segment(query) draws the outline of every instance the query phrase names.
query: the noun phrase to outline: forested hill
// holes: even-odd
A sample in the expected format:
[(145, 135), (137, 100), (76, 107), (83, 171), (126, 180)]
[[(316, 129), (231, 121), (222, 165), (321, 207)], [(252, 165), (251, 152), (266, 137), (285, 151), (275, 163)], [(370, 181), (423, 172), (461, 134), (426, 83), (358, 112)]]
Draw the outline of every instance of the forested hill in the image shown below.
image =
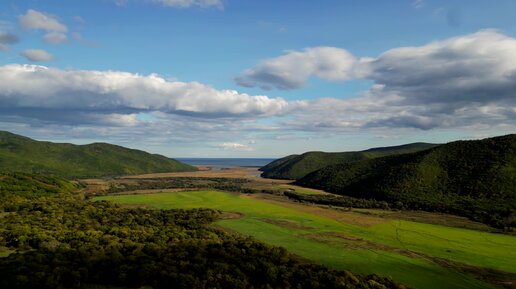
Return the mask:
[(82, 177), (114, 176), (123, 175), (161, 172), (192, 171), (194, 167), (160, 155), (150, 154), (143, 151), (131, 149), (105, 143), (96, 143), (85, 145), (77, 145), (39, 141), (0, 130), (0, 172), (23, 172), (48, 174), (71, 178)]
[(431, 148), (436, 146), (436, 144), (424, 143), (413, 143), (399, 146), (384, 147), (374, 148), (362, 151), (329, 153), (325, 152), (308, 152), (301, 155), (291, 155), (274, 161), (260, 169), (263, 177), (278, 179), (289, 179), (296, 180), (301, 178), (312, 172), (327, 166), (380, 157), (390, 155), (414, 152)]
[(297, 181), (296, 184), (319, 189), (338, 194), (361, 198), (383, 200), (410, 208), (454, 213), (499, 226), (510, 224), (516, 225), (516, 134), (473, 141), (456, 141), (427, 150), (414, 153), (390, 156), (330, 166), (314, 172)]

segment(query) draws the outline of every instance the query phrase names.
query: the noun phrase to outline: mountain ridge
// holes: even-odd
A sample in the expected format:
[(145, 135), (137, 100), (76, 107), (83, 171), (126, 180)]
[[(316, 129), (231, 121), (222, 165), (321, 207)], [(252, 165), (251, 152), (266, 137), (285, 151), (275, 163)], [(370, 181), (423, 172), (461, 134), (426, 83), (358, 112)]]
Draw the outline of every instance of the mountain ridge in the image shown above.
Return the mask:
[(305, 176), (310, 173), (329, 165), (351, 162), (379, 157), (392, 154), (399, 154), (423, 150), (438, 146), (438, 144), (420, 142), (412, 143), (394, 146), (372, 148), (360, 151), (338, 152), (332, 152), (312, 151), (297, 155), (290, 155), (276, 160), (261, 168), (262, 173), (262, 177), (277, 179), (286, 179), (297, 180)]
[(47, 141), (38, 141), (30, 138), (5, 131), (0, 131), (0, 172), (18, 172), (48, 174), (70, 178), (77, 178), (126, 175), (136, 174), (181, 171), (193, 171), (197, 168), (158, 154), (153, 154), (140, 150), (128, 148), (103, 142), (98, 142), (82, 145), (77, 145), (69, 143), (55, 143)]

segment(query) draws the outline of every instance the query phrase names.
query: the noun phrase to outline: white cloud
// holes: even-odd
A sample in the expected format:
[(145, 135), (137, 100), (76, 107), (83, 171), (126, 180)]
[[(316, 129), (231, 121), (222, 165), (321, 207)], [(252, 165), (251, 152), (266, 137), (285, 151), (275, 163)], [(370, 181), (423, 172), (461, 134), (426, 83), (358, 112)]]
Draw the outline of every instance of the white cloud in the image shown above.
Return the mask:
[(49, 33), (48, 33), (43, 36), (43, 40), (48, 43), (53, 44), (59, 44), (67, 42), (67, 38), (66, 34), (58, 32), (51, 32)]
[(34, 62), (43, 62), (50, 61), (54, 59), (53, 55), (48, 52), (44, 50), (38, 49), (27, 49), (20, 54), (28, 60)]
[[(187, 83), (178, 81), (169, 81), (155, 74), (144, 76), (126, 72), (112, 71), (66, 70), (30, 65), (6, 65), (0, 67), (0, 104), (5, 107), (21, 108), (37, 107), (43, 109), (77, 110), (97, 112), (128, 111), (157, 111), (185, 115), (195, 115), (208, 118), (235, 117), (257, 117), (279, 115), (285, 112), (288, 108), (288, 103), (280, 98), (270, 98), (266, 96), (253, 96), (232, 90), (218, 90), (210, 86), (196, 82)], [(43, 60), (44, 56), (38, 55), (39, 51), (26, 51), (25, 55), (34, 61)]]
[(242, 86), (249, 87), (259, 86), (265, 89), (270, 89), (274, 88), (283, 89), (293, 89), (302, 87), (310, 76), (316, 76), (323, 79), (330, 80), (347, 80), (352, 78), (352, 71), (356, 61), (352, 54), (346, 50), (333, 47), (315, 47), (311, 48), (307, 48), (302, 51), (289, 51), (284, 55), (276, 58), (268, 59), (263, 61), (255, 67), (247, 70), (235, 79), (238, 84)]
[(167, 7), (175, 7), (180, 8), (197, 7), (206, 8), (215, 7), (213, 8), (223, 9), (224, 7), (222, 0), (149, 0), (149, 1), (160, 4)]
[[(29, 30), (40, 30), (46, 32), (43, 37), (43, 41), (50, 44), (61, 44), (67, 42), (67, 37), (68, 27), (64, 24), (59, 21), (56, 17), (50, 14), (43, 12), (29, 9), (25, 15), (19, 16), (19, 21), (22, 28)], [(43, 56), (40, 50), (37, 55), (38, 59), (40, 59), (43, 57), (47, 57), (48, 60), (49, 55)], [(36, 57), (30, 57), (26, 56), (29, 60), (33, 61), (49, 61), (47, 60), (34, 60)], [(32, 52), (33, 55), (35, 52)]]
[(259, 86), (265, 89), (293, 89), (302, 87), (311, 75), (326, 80), (371, 79), (377, 84), (385, 86), (385, 90), (391, 93), (395, 90), (405, 92), (403, 96), (411, 99), (434, 98), (446, 98), (451, 101), (460, 100), (460, 96), (471, 100), (481, 97), (494, 98), (507, 97), (516, 76), (516, 39), (492, 30), (483, 30), (475, 33), (434, 42), (418, 47), (404, 47), (392, 49), (375, 58), (361, 58), (357, 60), (346, 50), (334, 47), (321, 47), (307, 48), (302, 51), (291, 51), (280, 57), (265, 60), (255, 67), (249, 69), (236, 79), (237, 83), (243, 86)]
[[(476, 33), (451, 38), (416, 47), (402, 47), (389, 50), (375, 58), (361, 58), (356, 61), (347, 51), (337, 48), (309, 48), (301, 52), (292, 52), (280, 57), (266, 60), (256, 67), (248, 70), (238, 80), (240, 84), (252, 86), (259, 85), (265, 88), (275, 88), (285, 89), (301, 87), (310, 75), (329, 80), (344, 80), (350, 77), (373, 80), (375, 84), (371, 90), (352, 100), (324, 99), (298, 103), (298, 112), (292, 111), (298, 117), (287, 124), (302, 129), (301, 126), (314, 130), (321, 129), (355, 129), (367, 127), (412, 127), (422, 129), (445, 127), (463, 126), (469, 123), (489, 122), (494, 125), (495, 121), (506, 124), (514, 122), (514, 113), (505, 107), (514, 107), (516, 99), (516, 39), (492, 30), (483, 30)], [(486, 113), (485, 106), (491, 107), (495, 115)]]
[[(492, 30), (483, 30), (476, 33), (451, 38), (416, 47), (404, 47), (392, 49), (375, 58), (362, 58), (357, 61), (346, 75), (375, 81), (372, 88), (353, 99), (320, 99), (311, 101), (299, 102), (296, 109), (291, 110), (292, 118), (282, 122), (282, 126), (301, 131), (346, 131), (386, 127), (425, 129), (463, 127), (515, 126), (516, 116), (513, 109), (516, 105), (516, 39)], [(293, 61), (280, 61), (288, 55), (265, 61), (267, 64), (251, 70), (254, 78), (259, 80), (262, 86), (269, 87), (290, 88), (299, 87), (306, 80), (307, 74), (295, 73), (300, 67)], [(344, 57), (340, 60), (338, 56), (332, 62), (337, 63), (350, 57)], [(278, 62), (282, 65), (269, 65)], [(318, 76), (325, 79), (329, 77)]]
[(219, 145), (217, 146), (224, 150), (239, 151), (252, 151), (254, 150), (252, 147), (238, 143), (226, 142)]
[(493, 30), (485, 30), (475, 33), (434, 42), (418, 47), (405, 47), (392, 49), (384, 53), (377, 58), (361, 62), (362, 77), (373, 80), (383, 87), (382, 94), (397, 94), (403, 103), (423, 104), (432, 103), (442, 103), (462, 105), (474, 102), (484, 103), (492, 101), (514, 99), (516, 88), (516, 39), (502, 34)]
[(47, 13), (29, 9), (25, 15), (20, 15), (19, 20), (21, 25), (24, 29), (43, 30), (49, 32), (55, 32), (66, 33), (68, 30), (67, 26), (59, 22), (59, 20), (54, 16)]

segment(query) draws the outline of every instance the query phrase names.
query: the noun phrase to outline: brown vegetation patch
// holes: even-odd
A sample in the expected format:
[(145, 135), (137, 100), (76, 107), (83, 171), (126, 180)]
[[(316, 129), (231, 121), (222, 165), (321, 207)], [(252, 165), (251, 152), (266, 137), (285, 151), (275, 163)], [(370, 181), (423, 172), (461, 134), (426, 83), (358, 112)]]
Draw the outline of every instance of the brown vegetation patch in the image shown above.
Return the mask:
[(396, 212), (387, 217), (395, 219), (401, 219), (410, 221), (440, 225), (459, 228), (463, 228), (484, 231), (495, 231), (497, 230), (485, 224), (473, 221), (465, 217), (458, 216), (441, 213), (435, 213), (420, 211), (404, 211), (400, 212)]
[(342, 233), (332, 232), (325, 232), (327, 233), (322, 233), (328, 236), (330, 236), (346, 240), (353, 241), (360, 241), (364, 240), (362, 238), (346, 235)]
[(357, 237), (348, 235), (338, 232), (319, 232), (321, 233), (309, 234), (303, 235), (303, 237), (320, 242), (327, 243), (333, 245), (344, 247), (348, 249), (363, 250), (383, 251), (396, 253), (407, 256), (412, 257), (418, 257), (419, 255), (408, 250), (403, 249), (399, 248), (393, 247), (379, 243), (374, 242)]
[(102, 192), (108, 190), (110, 186), (108, 181), (100, 179), (84, 179), (79, 181), (85, 185), (84, 191), (88, 193), (93, 193)]
[(261, 218), (258, 220), (265, 222), (281, 227), (286, 228), (292, 230), (307, 230), (314, 229), (314, 228), (307, 226), (305, 226), (289, 220), (276, 219), (266, 218)]
[(501, 232), (501, 231), (488, 226), (488, 225), (470, 220), (468, 218), (459, 216), (442, 213), (419, 211), (390, 211), (378, 209), (354, 209), (352, 211), (360, 214), (376, 216), (393, 220), (403, 220), (415, 222), (431, 224), (444, 226), (491, 232)]
[(472, 274), (476, 276), (481, 280), (493, 284), (507, 288), (516, 288), (516, 274), (512, 273), (505, 272), (493, 269), (475, 266), (458, 262), (452, 261), (447, 259), (436, 257), (430, 257), (432, 261), (443, 267), (451, 268), (459, 271), (462, 273), (467, 273)]
[(189, 177), (232, 178), (245, 178), (259, 180), (264, 180), (268, 182), (286, 183), (292, 181), (274, 180), (263, 179), (258, 176), (260, 172), (257, 168), (237, 167), (233, 167), (226, 169), (221, 170), (217, 170), (212, 167), (208, 166), (202, 166), (198, 171), (188, 172), (181, 172), (161, 173), (147, 174), (128, 176), (124, 177), (124, 179), (138, 179), (145, 178), (143, 179), (156, 178), (179, 177)]
[(314, 194), (331, 194), (325, 191), (311, 188), (307, 188), (295, 185), (289, 184), (283, 184), (279, 186), (280, 188), (291, 189), (292, 189), (297, 192), (304, 193), (309, 193), (307, 192)]
[(219, 218), (223, 220), (234, 219), (239, 219), (244, 217), (244, 214), (243, 214), (239, 212), (226, 212), (224, 211), (220, 213)]

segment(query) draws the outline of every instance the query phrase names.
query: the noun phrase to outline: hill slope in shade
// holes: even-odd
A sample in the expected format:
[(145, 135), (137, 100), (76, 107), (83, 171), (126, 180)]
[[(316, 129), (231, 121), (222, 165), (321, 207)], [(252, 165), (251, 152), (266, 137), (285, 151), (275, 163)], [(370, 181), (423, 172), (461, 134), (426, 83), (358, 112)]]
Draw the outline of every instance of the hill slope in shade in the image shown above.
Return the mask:
[(32, 139), (7, 132), (0, 131), (0, 172), (21, 172), (49, 174), (72, 178), (81, 177), (115, 176), (123, 175), (164, 172), (189, 171), (196, 170), (194, 167), (160, 155), (152, 154), (143, 151), (131, 149), (105, 143), (96, 143), (85, 145), (78, 145), (37, 141)]
[(297, 180), (305, 176), (310, 173), (330, 165), (340, 164), (385, 156), (390, 155), (414, 152), (431, 148), (437, 146), (436, 144), (422, 143), (412, 143), (398, 146), (374, 148), (362, 151), (352, 152), (340, 152), (336, 153), (318, 152), (308, 152), (301, 155), (291, 155), (274, 161), (260, 169), (263, 172), (261, 177), (279, 179), (288, 179)]
[(457, 141), (419, 152), (384, 157), (330, 166), (311, 173), (295, 183), (299, 185), (325, 190), (333, 193), (355, 197), (388, 201), (402, 207), (459, 214), (499, 227), (516, 225), (516, 134), (473, 141)]

